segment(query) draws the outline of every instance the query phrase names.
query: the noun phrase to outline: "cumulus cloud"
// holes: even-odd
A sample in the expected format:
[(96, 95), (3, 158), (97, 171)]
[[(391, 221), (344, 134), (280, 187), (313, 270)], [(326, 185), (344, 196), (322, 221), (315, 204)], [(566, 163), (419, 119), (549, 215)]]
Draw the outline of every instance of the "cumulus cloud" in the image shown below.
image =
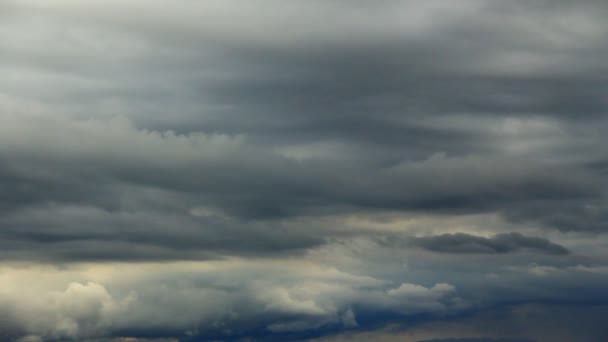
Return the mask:
[[(358, 326), (357, 312), (381, 311), (407, 315), (448, 312), (454, 306), (455, 288), (447, 284), (437, 284), (430, 288), (407, 283), (394, 288), (385, 280), (356, 275), (319, 265), (297, 261), (271, 264), (260, 261), (233, 260), (204, 263), (175, 263), (163, 265), (114, 265), (103, 269), (94, 265), (66, 270), (29, 268), (17, 269), (4, 267), (4, 284), (0, 299), (4, 303), (2, 313), (15, 321), (4, 328), (30, 336), (26, 338), (85, 340), (103, 336), (138, 335), (145, 332), (206, 339), (210, 336), (244, 336), (261, 328), (268, 333), (295, 333), (339, 327), (353, 328)], [(50, 281), (31, 287), (21, 281), (37, 273)], [(63, 283), (72, 277), (83, 278), (95, 278), (96, 281)], [(119, 279), (124, 272), (133, 272), (125, 279)]]
[(71, 282), (64, 291), (53, 291), (47, 288), (45, 292), (32, 293), (24, 292), (17, 288), (11, 289), (3, 289), (2, 300), (7, 304), (3, 314), (12, 317), (18, 325), (10, 328), (31, 334), (20, 339), (20, 341), (31, 341), (68, 338), (73, 339), (83, 339), (105, 335), (109, 327), (114, 325), (113, 321), (136, 299), (130, 295), (120, 300), (114, 299), (103, 285), (92, 282), (85, 283)]
[[(58, 338), (93, 341), (100, 338), (167, 336), (192, 341), (226, 338), (233, 339), (255, 336), (262, 340), (269, 339), (298, 340), (312, 336), (320, 336), (345, 329), (368, 329), (382, 322), (410, 322), (406, 327), (411, 330), (421, 317), (457, 317), (462, 313), (481, 310), (510, 303), (544, 298), (553, 301), (604, 299), (605, 268), (574, 264), (577, 260), (561, 265), (550, 258), (543, 267), (552, 269), (541, 276), (530, 276), (538, 267), (514, 255), (501, 267), (499, 263), (483, 263), (483, 258), (448, 263), (421, 255), (398, 246), (390, 247), (370, 238), (367, 243), (352, 241), (321, 246), (307, 255), (282, 259), (258, 258), (159, 263), (93, 263), (55, 267), (16, 264), (2, 266), (0, 300), (3, 304), (3, 331), (16, 338), (39, 338), (44, 341)], [(582, 281), (586, 291), (573, 295), (567, 288)], [(495, 277), (483, 279), (483, 272), (494, 271)], [(565, 289), (546, 290), (556, 283), (562, 284)], [(526, 284), (525, 288), (504, 286), (504, 284)], [(340, 256), (353, 259), (349, 263), (339, 260)], [(482, 276), (481, 281), (466, 274)], [(407, 267), (401, 267), (404, 259), (409, 263)]]

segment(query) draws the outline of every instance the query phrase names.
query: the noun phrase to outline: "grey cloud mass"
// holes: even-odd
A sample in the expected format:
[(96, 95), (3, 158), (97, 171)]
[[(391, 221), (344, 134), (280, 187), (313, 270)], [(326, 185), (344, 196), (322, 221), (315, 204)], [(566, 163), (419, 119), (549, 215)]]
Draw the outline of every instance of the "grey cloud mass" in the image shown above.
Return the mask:
[[(88, 1), (7, 0), (0, 3), (0, 341), (100, 341), (107, 342), (375, 340), (388, 341), (462, 340), (598, 342), (607, 339), (598, 324), (608, 302), (608, 150), (605, 137), (608, 126), (608, 26), (606, 1), (393, 0), (383, 1), (176, 0)], [(553, 332), (539, 328), (566, 321), (583, 316), (586, 331), (565, 323)], [(494, 329), (477, 328), (491, 322)]]
[(490, 238), (476, 236), (460, 233), (455, 234), (445, 234), (437, 236), (412, 238), (411, 244), (431, 251), (443, 253), (480, 253), (484, 254), (505, 253), (515, 252), (521, 250), (527, 250), (549, 254), (562, 255), (568, 254), (568, 250), (564, 247), (558, 244), (553, 243), (549, 240), (537, 237), (528, 237), (518, 233), (505, 233), (496, 235)]

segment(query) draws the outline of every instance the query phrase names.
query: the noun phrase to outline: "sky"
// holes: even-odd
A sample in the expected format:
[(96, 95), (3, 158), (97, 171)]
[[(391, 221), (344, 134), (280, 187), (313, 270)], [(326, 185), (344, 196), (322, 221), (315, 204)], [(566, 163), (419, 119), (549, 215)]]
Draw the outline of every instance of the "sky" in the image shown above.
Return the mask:
[(608, 66), (608, 2), (597, 0), (381, 0), (91, 0), (2, 0), (0, 10), (0, 340), (12, 342), (80, 341), (93, 342), (305, 341), (504, 342), (608, 342), (605, 318), (608, 314)]

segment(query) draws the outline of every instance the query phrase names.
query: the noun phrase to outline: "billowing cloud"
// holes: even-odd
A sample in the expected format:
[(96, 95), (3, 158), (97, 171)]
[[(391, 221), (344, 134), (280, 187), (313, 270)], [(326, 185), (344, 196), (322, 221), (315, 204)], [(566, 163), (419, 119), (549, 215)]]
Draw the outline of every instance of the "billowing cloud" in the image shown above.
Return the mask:
[[(393, 284), (382, 279), (356, 275), (308, 262), (295, 261), (275, 262), (233, 260), (202, 263), (183, 263), (97, 266), (89, 265), (64, 270), (33, 267), (18, 268), (6, 267), (2, 269), (3, 290), (0, 294), (3, 316), (10, 318), (2, 329), (17, 336), (22, 333), (47, 339), (92, 339), (97, 337), (166, 335), (206, 339), (212, 336), (242, 337), (252, 333), (277, 334), (302, 333), (312, 329), (347, 328), (357, 327), (357, 312), (380, 311), (397, 315), (413, 315), (427, 313), (447, 313), (459, 303), (454, 286), (447, 284), (437, 284), (429, 288), (409, 283)], [(39, 273), (39, 284), (23, 288), (22, 281)], [(78, 281), (66, 282), (69, 278), (95, 278), (85, 283)]]

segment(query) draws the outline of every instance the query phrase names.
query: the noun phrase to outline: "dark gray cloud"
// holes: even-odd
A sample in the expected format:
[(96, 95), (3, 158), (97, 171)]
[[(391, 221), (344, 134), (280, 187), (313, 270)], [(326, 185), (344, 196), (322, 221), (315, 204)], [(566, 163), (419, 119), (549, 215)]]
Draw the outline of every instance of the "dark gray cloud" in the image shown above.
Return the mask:
[(532, 340), (525, 339), (527, 340), (519, 339), (505, 339), (485, 338), (454, 338), (450, 339), (435, 339), (431, 340), (419, 341), (420, 342), (529, 342)]
[(586, 341), (598, 341), (604, 338), (605, 333), (598, 315), (607, 310), (605, 305), (590, 307), (574, 305), (548, 305), (536, 304), (534, 305), (514, 305), (482, 311), (471, 315), (466, 315), (449, 320), (434, 322), (427, 322), (413, 329), (405, 329), (401, 326), (396, 325), (367, 332), (351, 332), (332, 337), (319, 339), (314, 341), (361, 341), (370, 340), (419, 342), (436, 341), (501, 341), (534, 342), (566, 342), (575, 340)]
[(564, 255), (568, 254), (568, 250), (564, 247), (560, 245), (543, 238), (525, 236), (519, 233), (507, 233), (499, 234), (489, 238), (460, 233), (454, 234), (445, 234), (436, 236), (412, 238), (411, 244), (433, 252), (446, 253), (478, 253), (482, 254), (509, 253), (523, 250), (527, 251), (558, 255)]

